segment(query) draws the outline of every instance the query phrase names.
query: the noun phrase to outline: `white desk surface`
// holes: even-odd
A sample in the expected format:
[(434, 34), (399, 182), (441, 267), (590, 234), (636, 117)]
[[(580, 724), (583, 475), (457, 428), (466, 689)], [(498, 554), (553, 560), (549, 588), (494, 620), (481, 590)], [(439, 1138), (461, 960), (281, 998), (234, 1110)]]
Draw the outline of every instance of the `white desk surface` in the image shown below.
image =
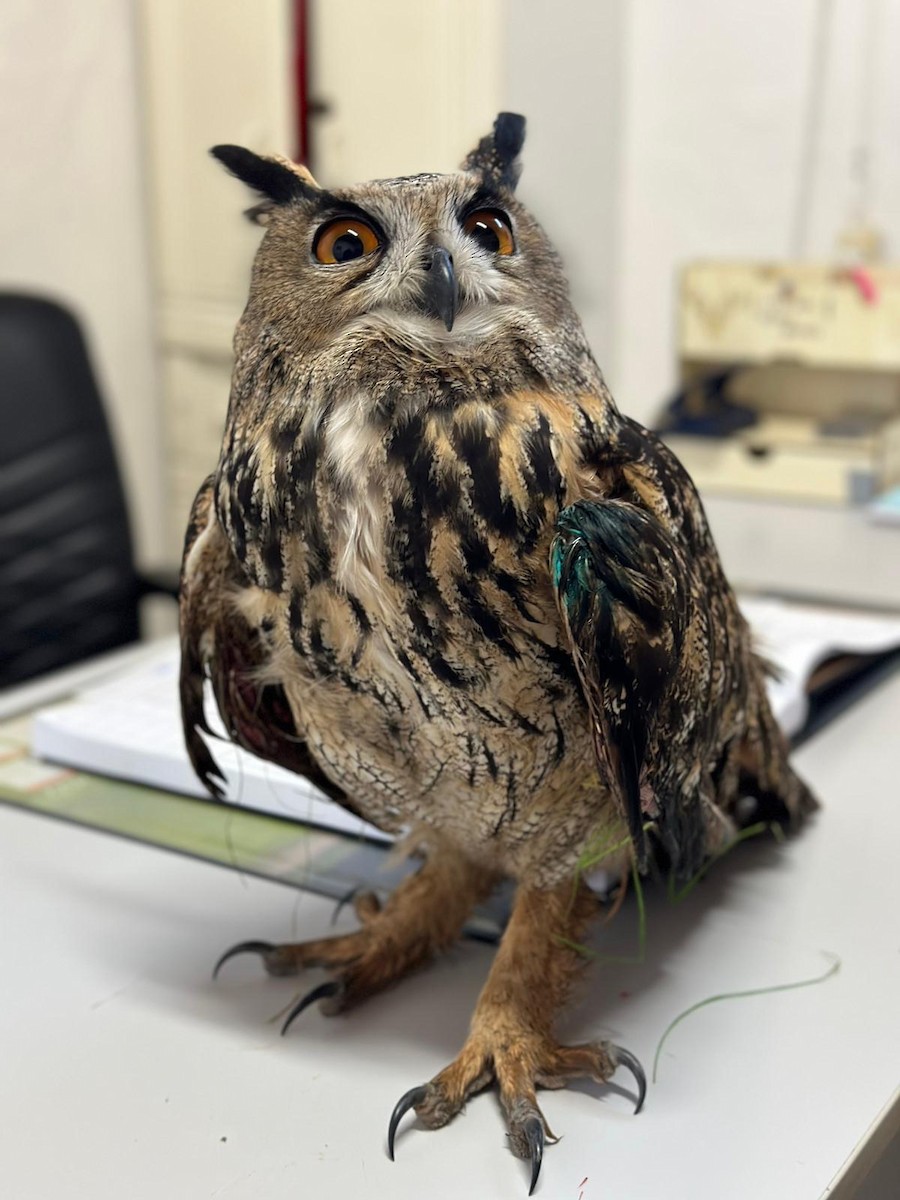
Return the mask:
[[(485, 1093), (445, 1130), (428, 1133), (407, 1116), (398, 1136), (396, 1164), (385, 1153), (386, 1119), (402, 1091), (428, 1078), (457, 1053), (492, 950), (471, 942), (348, 1016), (328, 1019), (309, 1009), (282, 1040), (274, 1016), (298, 994), (295, 980), (268, 980), (254, 957), (233, 960), (214, 984), (209, 970), (219, 952), (238, 939), (315, 936), (328, 927), (331, 906), (314, 896), (0, 805), (0, 1194), (13, 1200), (83, 1197), (93, 1200), (367, 1198), (526, 1197), (526, 1166), (508, 1154), (496, 1097)], [(748, 842), (676, 908), (657, 895), (648, 906), (648, 954), (643, 966), (592, 967), (581, 1002), (562, 1027), (567, 1038), (613, 1035), (651, 1067), (657, 1040), (673, 1016), (706, 995), (811, 977), (827, 967), (822, 949), (841, 956), (841, 972), (820, 986), (713, 1005), (689, 1017), (669, 1038), (643, 1114), (634, 1118), (624, 1071), (614, 1087), (542, 1093), (544, 1112), (562, 1141), (547, 1149), (537, 1196), (550, 1200), (809, 1200), (853, 1196), (852, 1180), (882, 1151), (900, 1116), (900, 869), (900, 677), (895, 677), (799, 751), (796, 760), (826, 805), (810, 828), (783, 847)], [(633, 906), (608, 935), (621, 946), (634, 926)]]

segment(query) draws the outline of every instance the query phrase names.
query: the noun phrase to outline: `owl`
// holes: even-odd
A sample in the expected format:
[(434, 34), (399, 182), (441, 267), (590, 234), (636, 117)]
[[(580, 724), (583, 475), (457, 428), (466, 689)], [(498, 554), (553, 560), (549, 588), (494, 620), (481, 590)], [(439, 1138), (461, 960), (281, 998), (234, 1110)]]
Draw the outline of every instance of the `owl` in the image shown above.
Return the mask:
[(504, 112), (455, 174), (422, 174), (325, 190), (302, 165), (225, 145), (211, 153), (261, 198), (251, 216), (265, 227), (236, 339), (233, 381), (219, 463), (197, 493), (187, 533), (181, 584), (181, 697), (186, 743), (195, 769), (214, 794), (221, 788), (202, 707), (206, 678), (233, 742), (308, 779), (339, 804), (399, 838), (422, 865), (382, 904), (371, 894), (356, 896), (357, 931), (298, 944), (240, 943), (221, 957), (254, 951), (272, 976), (323, 966), (331, 977), (298, 1003), (285, 1025), (314, 1000), (326, 1014), (346, 1011), (453, 944), (472, 908), (503, 879), (516, 884), (511, 914), (460, 1052), (449, 1065), (402, 1097), (389, 1120), (390, 1157), (399, 1121), (412, 1107), (429, 1129), (448, 1123), (475, 1092), (496, 1085), (514, 1153), (529, 1162), (533, 1190), (550, 1134), (536, 1092), (582, 1075), (603, 1082), (623, 1066), (636, 1078), (638, 1110), (647, 1087), (638, 1059), (610, 1041), (563, 1046), (553, 1026), (584, 960), (576, 947), (601, 906), (584, 879), (587, 861), (625, 878), (658, 862), (677, 879), (688, 879), (751, 818), (796, 825), (816, 802), (787, 762), (787, 747), (766, 702), (765, 671), (723, 572), (695, 488), (669, 448), (617, 409), (590, 351), (555, 251), (516, 193), (525, 119)]

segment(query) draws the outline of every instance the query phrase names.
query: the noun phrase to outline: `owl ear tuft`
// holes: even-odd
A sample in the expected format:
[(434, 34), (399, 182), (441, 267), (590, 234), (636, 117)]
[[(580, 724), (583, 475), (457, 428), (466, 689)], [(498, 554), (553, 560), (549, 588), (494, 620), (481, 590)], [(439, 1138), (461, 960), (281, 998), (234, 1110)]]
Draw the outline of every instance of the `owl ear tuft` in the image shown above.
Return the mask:
[(517, 184), (521, 170), (518, 157), (524, 143), (526, 122), (524, 116), (515, 113), (503, 112), (498, 115), (491, 134), (485, 136), (463, 162), (463, 170), (477, 172), (483, 175), (486, 181), (513, 190)]
[(233, 175), (265, 197), (264, 203), (250, 212), (264, 211), (267, 207), (265, 200), (277, 205), (287, 204), (293, 201), (316, 196), (321, 191), (307, 168), (280, 157), (260, 156), (244, 148), (233, 145), (217, 145), (209, 151)]

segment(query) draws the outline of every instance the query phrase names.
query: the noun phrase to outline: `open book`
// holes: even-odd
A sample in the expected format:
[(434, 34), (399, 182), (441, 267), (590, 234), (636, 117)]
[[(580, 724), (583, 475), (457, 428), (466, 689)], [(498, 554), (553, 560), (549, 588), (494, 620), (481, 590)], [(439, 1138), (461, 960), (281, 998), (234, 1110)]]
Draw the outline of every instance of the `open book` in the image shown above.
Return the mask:
[[(209, 794), (192, 769), (184, 744), (178, 697), (179, 652), (177, 638), (168, 638), (159, 642), (157, 653), (113, 679), (83, 691), (73, 699), (38, 710), (32, 721), (32, 752), (35, 757), (94, 773), (152, 785), (163, 790), (209, 799)], [(387, 841), (387, 835), (336, 804), (303, 778), (243, 751), (228, 740), (207, 683), (205, 707), (210, 727), (217, 736), (210, 743), (213, 755), (225, 779), (224, 796), (229, 803), (345, 833)]]
[(752, 629), (757, 650), (779, 670), (779, 677), (768, 681), (768, 692), (773, 711), (785, 733), (792, 739), (803, 733), (813, 711), (827, 701), (831, 706), (831, 712), (821, 712), (822, 717), (833, 715), (842, 708), (841, 693), (864, 676), (874, 680), (873, 669), (900, 651), (900, 615), (894, 616), (797, 604), (779, 600), (740, 597), (740, 606)]
[[(158, 788), (203, 797), (207, 794), (191, 769), (183, 743), (177, 695), (178, 651), (174, 638), (160, 643), (157, 655), (115, 679), (81, 693), (77, 698), (38, 711), (32, 723), (32, 749), (35, 756), (90, 772), (151, 784)], [(853, 676), (861, 667), (900, 649), (900, 619), (749, 598), (740, 602), (756, 636), (758, 649), (781, 670), (781, 679), (769, 681), (769, 694), (776, 716), (789, 737), (799, 733), (807, 720), (811, 699), (822, 686), (833, 690), (841, 678)], [(211, 747), (226, 779), (226, 797), (231, 803), (355, 835), (385, 840), (384, 834), (330, 801), (305, 780), (241, 751), (224, 738), (224, 729), (209, 696), (207, 710), (211, 726), (222, 736)]]

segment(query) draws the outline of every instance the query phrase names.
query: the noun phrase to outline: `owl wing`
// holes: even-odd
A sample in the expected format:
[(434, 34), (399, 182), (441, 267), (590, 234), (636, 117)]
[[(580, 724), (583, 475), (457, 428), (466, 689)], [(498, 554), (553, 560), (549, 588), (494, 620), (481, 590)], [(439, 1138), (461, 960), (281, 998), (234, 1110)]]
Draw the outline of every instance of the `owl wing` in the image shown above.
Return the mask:
[(323, 775), (298, 731), (282, 685), (274, 682), (260, 683), (261, 671), (267, 664), (268, 652), (262, 630), (253, 626), (242, 614), (235, 595), (250, 585), (242, 572), (216, 516), (213, 499), (214, 483), (212, 476), (204, 482), (194, 502), (187, 532), (181, 575), (180, 604), (181, 667), (179, 683), (183, 729), (189, 758), (197, 775), (212, 794), (222, 799), (225, 780), (203, 735), (214, 737), (204, 712), (204, 683), (209, 677), (217, 706), (230, 739), (246, 750), (302, 776), (344, 807), (352, 808), (343, 792)]
[(721, 569), (696, 491), (681, 464), (652, 434), (626, 418), (609, 452), (619, 481), (614, 498), (578, 501), (560, 512), (551, 551), (551, 575), (563, 628), (588, 706), (597, 761), (626, 820), (640, 868), (646, 865), (648, 826), (664, 848), (677, 875), (684, 878), (698, 869), (707, 855), (711, 792), (710, 759), (718, 754), (718, 698), (739, 689), (740, 616)]

